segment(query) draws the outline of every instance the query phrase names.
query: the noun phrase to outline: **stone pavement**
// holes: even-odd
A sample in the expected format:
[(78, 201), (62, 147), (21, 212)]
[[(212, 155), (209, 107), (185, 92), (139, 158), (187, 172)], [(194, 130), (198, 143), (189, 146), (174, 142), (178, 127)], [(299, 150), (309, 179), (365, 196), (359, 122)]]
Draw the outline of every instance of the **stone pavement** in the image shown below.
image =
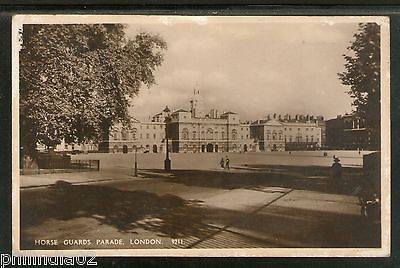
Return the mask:
[[(115, 248), (155, 248), (151, 245), (137, 245), (130, 242), (139, 239), (160, 238), (163, 243), (156, 248), (248, 248), (271, 247), (369, 247), (379, 245), (379, 232), (368, 229), (361, 216), (357, 197), (348, 195), (319, 191), (320, 188), (298, 187), (303, 185), (297, 175), (291, 178), (296, 184), (278, 185), (275, 180), (268, 184), (270, 173), (247, 171), (241, 169), (200, 171), (175, 171), (169, 174), (159, 170), (142, 170), (137, 178), (130, 176), (130, 169), (118, 173), (110, 171), (21, 176), (22, 245), (26, 248), (37, 248), (31, 244), (36, 239), (56, 239), (62, 241), (73, 239), (84, 239), (94, 241), (107, 238), (120, 238), (125, 242)], [(63, 249), (82, 248), (86, 246), (59, 245)], [(309, 180), (319, 182), (325, 179), (309, 175)], [(110, 248), (110, 246), (93, 244), (88, 248)], [(58, 181), (64, 181), (59, 187), (45, 187), (54, 184)], [(176, 238), (183, 238), (182, 243), (175, 244), (171, 241)], [(278, 180), (286, 180), (285, 175), (280, 174)]]

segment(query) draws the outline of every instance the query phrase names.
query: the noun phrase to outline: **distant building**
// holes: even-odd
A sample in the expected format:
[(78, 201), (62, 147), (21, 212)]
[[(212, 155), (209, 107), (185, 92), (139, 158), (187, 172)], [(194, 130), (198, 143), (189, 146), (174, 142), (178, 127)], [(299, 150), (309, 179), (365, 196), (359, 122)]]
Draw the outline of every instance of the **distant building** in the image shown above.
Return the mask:
[(165, 151), (165, 117), (171, 112), (167, 106), (163, 111), (155, 115), (148, 121), (141, 122), (137, 120), (133, 121), (131, 128), (128, 129), (119, 124), (113, 127), (109, 132), (108, 138), (100, 143), (99, 150), (101, 152), (132, 152), (137, 150), (140, 152), (151, 152), (156, 153)]
[(371, 149), (371, 144), (368, 133), (367, 129), (365, 127), (365, 121), (353, 113), (352, 114), (338, 115), (337, 118), (331, 119), (326, 121), (326, 144), (328, 148), (333, 149), (361, 150), (367, 149)]
[(258, 143), (259, 151), (280, 151), (303, 150), (315, 150), (320, 148), (322, 144), (322, 130), (320, 123), (324, 121), (322, 116), (317, 117), (306, 115), (296, 115), (293, 117), (287, 114), (285, 116), (275, 114), (271, 115), (267, 115), (266, 119), (258, 120), (251, 124), (251, 137), (255, 139)]
[(171, 113), (171, 120), (169, 124), (168, 133), (172, 143), (172, 152), (182, 152), (186, 153), (190, 152), (194, 153), (199, 152), (243, 152), (255, 150), (254, 143), (250, 136), (250, 122), (240, 122), (239, 115), (233, 112), (227, 112), (220, 114), (216, 109), (212, 109), (209, 113), (205, 113), (203, 102), (198, 90), (195, 90), (194, 95), (190, 103), (190, 111), (180, 109)]
[(250, 122), (243, 122), (239, 120), (239, 115), (233, 112), (227, 112), (220, 114), (216, 109), (212, 109), (207, 114), (204, 110), (204, 104), (199, 91), (195, 89), (193, 97), (190, 101), (190, 111), (183, 109), (179, 109), (173, 112), (167, 107), (161, 112), (155, 115), (148, 121), (141, 122), (135, 121), (129, 130), (120, 125), (115, 126), (110, 130), (108, 138), (100, 143), (99, 150), (103, 152), (128, 152), (135, 151), (157, 153), (165, 152), (166, 136), (166, 118), (170, 116), (170, 121), (168, 124), (168, 137), (170, 141), (169, 145), (171, 152), (182, 152), (186, 153), (207, 152), (238, 152), (255, 151), (256, 147), (253, 140), (250, 136)]
[[(263, 119), (252, 122), (248, 121), (241, 121), (238, 114), (230, 111), (221, 113), (215, 109), (205, 112), (204, 103), (199, 90), (195, 89), (190, 102), (190, 108), (172, 111), (167, 107), (162, 111), (145, 121), (134, 120), (129, 128), (120, 124), (114, 126), (110, 129), (106, 139), (100, 142), (96, 148), (91, 144), (91, 149), (95, 148), (100, 152), (108, 152), (112, 153), (140, 151), (138, 152), (160, 153), (165, 152), (166, 142), (166, 135), (168, 135), (170, 152), (179, 153), (226, 152), (309, 150), (321, 149), (325, 142), (325, 123), (323, 117), (298, 114), (293, 116), (277, 114), (268, 115)], [(65, 148), (72, 145), (61, 145)]]

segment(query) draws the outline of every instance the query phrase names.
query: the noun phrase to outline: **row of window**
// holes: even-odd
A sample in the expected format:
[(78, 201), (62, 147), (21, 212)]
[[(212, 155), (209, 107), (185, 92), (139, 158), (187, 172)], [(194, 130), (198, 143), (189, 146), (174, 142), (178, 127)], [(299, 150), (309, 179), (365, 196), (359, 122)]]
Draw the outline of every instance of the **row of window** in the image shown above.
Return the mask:
[[(310, 131), (308, 130), (312, 131), (315, 129), (311, 127), (312, 128), (305, 128), (306, 131)], [(291, 129), (293, 128), (288, 128), (289, 131), (293, 130)], [(302, 128), (297, 128), (298, 131), (302, 130), (300, 129)], [(285, 126), (284, 130), (287, 131), (287, 129)]]
[[(158, 125), (159, 130), (160, 129), (164, 129), (164, 125)], [(157, 125), (153, 125), (153, 128), (154, 130), (157, 129)], [(148, 125), (146, 125), (146, 129), (150, 129), (150, 126)], [(140, 125), (140, 129), (143, 129), (143, 127), (144, 126)]]
[[(198, 135), (196, 131), (192, 131), (191, 134), (192, 139), (198, 139), (198, 138), (202, 139), (206, 139), (210, 140), (219, 138), (220, 135), (221, 139), (225, 139), (226, 138), (225, 133), (223, 130), (219, 136), (219, 131), (214, 131), (213, 129), (209, 128), (206, 132), (201, 130), (200, 134), (200, 138)], [(182, 128), (182, 138), (183, 140), (187, 140), (191, 137), (190, 136), (188, 128), (184, 128), (183, 130)], [(236, 141), (238, 137), (238, 133), (236, 129), (231, 130), (231, 139)], [(248, 135), (246, 135), (246, 138), (248, 138)], [(241, 137), (243, 140), (243, 135)]]
[[(285, 135), (284, 137), (284, 141), (287, 142), (287, 141), (290, 142), (296, 141), (297, 142), (303, 142), (303, 137), (300, 135), (296, 136), (294, 141), (293, 138), (290, 134), (287, 140), (287, 136)], [(282, 135), (267, 135), (266, 139), (269, 140), (282, 140)], [(308, 142), (315, 142), (313, 141), (319, 142), (319, 138), (317, 137), (314, 141), (314, 137), (313, 135), (309, 137), (307, 134), (305, 137), (305, 141)]]
[[(121, 136), (119, 136), (119, 133), (115, 132), (113, 135), (114, 140), (118, 140), (121, 138), (122, 140), (126, 140), (130, 139), (135, 140), (136, 138), (136, 131), (132, 131), (130, 134), (127, 132), (123, 132), (125, 131), (121, 132)], [(147, 138), (145, 139), (150, 139), (151, 135), (153, 139), (155, 139), (157, 138), (157, 134), (155, 133), (152, 134), (152, 135), (149, 133), (145, 133), (145, 135), (143, 135), (141, 132), (140, 135), (140, 139), (143, 139), (143, 137)], [(165, 137), (165, 132), (162, 132), (158, 134), (161, 139)]]

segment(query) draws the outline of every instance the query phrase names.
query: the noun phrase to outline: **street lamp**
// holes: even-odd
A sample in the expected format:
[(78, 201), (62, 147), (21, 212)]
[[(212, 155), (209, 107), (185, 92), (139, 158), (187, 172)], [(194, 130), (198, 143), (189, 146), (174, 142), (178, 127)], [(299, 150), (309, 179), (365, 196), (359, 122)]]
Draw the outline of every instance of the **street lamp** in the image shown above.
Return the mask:
[(137, 144), (135, 147), (135, 154), (134, 169), (134, 177), (137, 177)]
[[(171, 120), (169, 113), (165, 118), (165, 128), (166, 146), (166, 157), (164, 161), (164, 170), (166, 171), (170, 171), (171, 169), (171, 161), (169, 157), (169, 145), (168, 141), (169, 135), (169, 124)], [(167, 110), (167, 107), (166, 108)]]

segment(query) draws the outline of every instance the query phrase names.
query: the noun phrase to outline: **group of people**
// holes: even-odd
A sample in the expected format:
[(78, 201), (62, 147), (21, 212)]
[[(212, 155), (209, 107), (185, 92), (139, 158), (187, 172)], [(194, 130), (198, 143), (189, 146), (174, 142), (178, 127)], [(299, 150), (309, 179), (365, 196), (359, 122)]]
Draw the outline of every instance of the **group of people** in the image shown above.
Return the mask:
[(230, 161), (227, 155), (224, 159), (224, 157), (221, 158), (220, 163), (221, 168), (226, 169), (228, 169), (229, 171), (230, 167)]

